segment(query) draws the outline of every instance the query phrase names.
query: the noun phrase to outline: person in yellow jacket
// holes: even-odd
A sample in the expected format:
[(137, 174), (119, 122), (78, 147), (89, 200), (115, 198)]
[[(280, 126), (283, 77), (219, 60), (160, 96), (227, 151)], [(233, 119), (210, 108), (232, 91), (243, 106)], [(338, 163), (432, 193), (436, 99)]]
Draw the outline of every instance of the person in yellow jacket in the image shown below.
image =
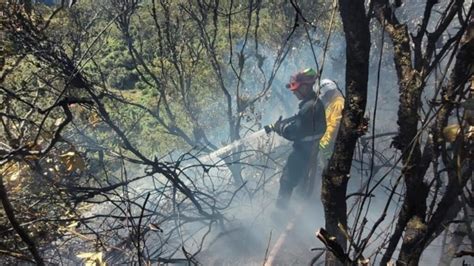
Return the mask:
[(342, 117), (342, 111), (344, 107), (344, 98), (337, 85), (334, 81), (327, 79), (323, 79), (320, 83), (320, 98), (325, 106), (325, 110), (326, 122), (327, 126), (326, 131), (320, 141), (320, 157), (323, 161), (324, 165), (332, 153), (333, 148), (335, 139), (339, 128), (340, 121)]

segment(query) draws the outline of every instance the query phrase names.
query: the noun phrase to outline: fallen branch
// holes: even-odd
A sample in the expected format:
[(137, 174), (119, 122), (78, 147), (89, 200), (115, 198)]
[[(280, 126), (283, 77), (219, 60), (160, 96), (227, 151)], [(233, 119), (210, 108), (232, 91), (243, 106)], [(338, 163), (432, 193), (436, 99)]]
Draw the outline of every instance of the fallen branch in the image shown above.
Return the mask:
[(321, 241), (322, 241), (328, 250), (334, 254), (334, 256), (344, 264), (353, 264), (353, 262), (344, 251), (344, 249), (337, 243), (336, 238), (335, 236), (331, 236), (325, 229), (321, 228), (316, 232), (316, 237)]

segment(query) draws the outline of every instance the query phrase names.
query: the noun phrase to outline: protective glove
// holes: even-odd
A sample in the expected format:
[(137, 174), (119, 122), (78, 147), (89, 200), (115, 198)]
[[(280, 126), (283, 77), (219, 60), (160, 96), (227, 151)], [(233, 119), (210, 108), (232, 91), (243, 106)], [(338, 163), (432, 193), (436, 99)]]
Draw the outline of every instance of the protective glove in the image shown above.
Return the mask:
[(282, 116), (279, 117), (279, 118), (272, 126), (273, 131), (277, 133), (279, 135), (281, 135), (283, 131), (284, 122), (283, 124), (282, 120)]
[(328, 149), (327, 145), (321, 144), (320, 142), (319, 147), (319, 153), (322, 160), (323, 158), (323, 161), (327, 161), (331, 156), (332, 155), (330, 150)]
[(323, 144), (321, 141), (319, 144), (319, 150), (321, 151), (326, 149), (326, 144)]

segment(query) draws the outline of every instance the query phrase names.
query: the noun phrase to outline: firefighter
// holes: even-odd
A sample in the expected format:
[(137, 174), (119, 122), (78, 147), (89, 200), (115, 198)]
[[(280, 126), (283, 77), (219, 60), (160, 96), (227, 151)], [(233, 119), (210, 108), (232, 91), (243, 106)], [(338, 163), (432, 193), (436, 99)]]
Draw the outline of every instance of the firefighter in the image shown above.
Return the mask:
[(337, 85), (334, 81), (327, 79), (323, 79), (320, 83), (320, 98), (323, 104), (324, 104), (326, 120), (326, 131), (319, 143), (320, 154), (320, 158), (324, 166), (332, 153), (333, 148), (335, 139), (340, 123), (342, 115), (342, 111), (344, 107), (344, 98)]
[(326, 123), (323, 105), (314, 91), (313, 88), (318, 76), (315, 70), (309, 68), (290, 77), (290, 83), (285, 86), (300, 100), (298, 113), (289, 119), (281, 120), (281, 118), (272, 126), (272, 130), (283, 137), (293, 142), (293, 149), (288, 158), (280, 180), (280, 186), (276, 206), (281, 209), (286, 209), (288, 205), (292, 192), (296, 185), (304, 180), (308, 174), (309, 164), (313, 149), (319, 147), (319, 141), (326, 129)]

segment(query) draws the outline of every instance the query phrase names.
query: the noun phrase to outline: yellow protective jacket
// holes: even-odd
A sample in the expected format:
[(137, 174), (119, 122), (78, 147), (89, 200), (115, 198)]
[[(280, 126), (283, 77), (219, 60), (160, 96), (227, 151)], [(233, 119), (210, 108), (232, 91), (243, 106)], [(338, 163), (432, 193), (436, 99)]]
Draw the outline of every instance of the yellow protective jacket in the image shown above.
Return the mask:
[(330, 143), (334, 141), (335, 135), (339, 126), (342, 115), (342, 111), (344, 107), (344, 98), (341, 96), (335, 96), (330, 102), (327, 106), (325, 110), (326, 122), (326, 127), (327, 125), (326, 131), (320, 141), (320, 146), (323, 148), (327, 148)]

